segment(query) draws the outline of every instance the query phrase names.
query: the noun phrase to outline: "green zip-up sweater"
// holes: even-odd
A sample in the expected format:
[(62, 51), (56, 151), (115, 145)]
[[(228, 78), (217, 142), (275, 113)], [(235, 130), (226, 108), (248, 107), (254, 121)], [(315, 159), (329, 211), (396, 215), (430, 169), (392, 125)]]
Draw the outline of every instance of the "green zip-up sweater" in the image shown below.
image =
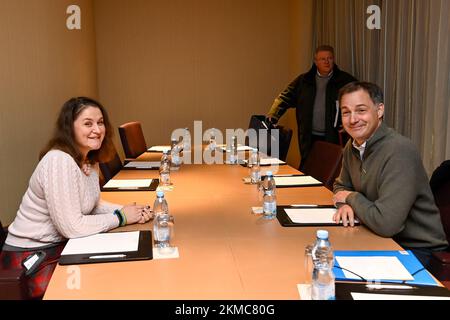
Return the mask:
[(424, 167), (418, 151), (413, 143), (382, 123), (371, 138), (367, 142), (362, 160), (359, 153), (352, 145), (352, 139), (345, 145), (342, 170), (334, 185), (334, 193), (344, 190), (353, 191), (346, 199), (346, 203), (352, 207), (356, 216), (371, 230), (382, 237), (391, 237), (401, 245), (416, 248), (427, 248), (439, 250), (448, 246), (438, 210), (435, 204)]

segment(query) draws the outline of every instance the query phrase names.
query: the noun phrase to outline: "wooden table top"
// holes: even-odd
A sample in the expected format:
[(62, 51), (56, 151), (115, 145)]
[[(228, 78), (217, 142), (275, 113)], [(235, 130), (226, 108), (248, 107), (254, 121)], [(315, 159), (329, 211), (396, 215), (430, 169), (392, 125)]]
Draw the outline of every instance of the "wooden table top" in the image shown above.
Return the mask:
[[(267, 220), (251, 213), (251, 206), (262, 206), (256, 186), (243, 184), (242, 178), (248, 176), (248, 169), (239, 165), (183, 165), (180, 170), (171, 173), (174, 190), (165, 193), (170, 212), (175, 217), (175, 235), (173, 243), (179, 248), (179, 259), (172, 259), (66, 266), (57, 265), (44, 299), (208, 299), (299, 299), (297, 284), (304, 282), (304, 247), (315, 240), (315, 233), (319, 227), (304, 227), (286, 228), (281, 226), (277, 219)], [(402, 249), (391, 239), (381, 238), (362, 226), (351, 228), (327, 227), (333, 248), (337, 250), (397, 250)], [(300, 203), (332, 204), (332, 193), (324, 187), (305, 187), (301, 188), (277, 188), (277, 205)], [(153, 205), (156, 192), (102, 192), (102, 199), (121, 204), (134, 202)], [(115, 178), (157, 178), (158, 170), (126, 170), (119, 173)], [(152, 223), (141, 225), (131, 225), (113, 231), (151, 229)], [(72, 288), (69, 283), (75, 273), (79, 274), (80, 288)], [(279, 173), (300, 173), (287, 165), (279, 167)], [(261, 167), (264, 174), (267, 167)]]

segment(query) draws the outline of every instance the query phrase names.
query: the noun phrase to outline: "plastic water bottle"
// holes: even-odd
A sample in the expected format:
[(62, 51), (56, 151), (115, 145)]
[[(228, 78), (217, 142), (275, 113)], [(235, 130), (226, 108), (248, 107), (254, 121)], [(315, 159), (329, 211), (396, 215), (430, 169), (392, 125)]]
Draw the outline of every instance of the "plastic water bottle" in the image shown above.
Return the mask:
[(264, 194), (263, 199), (263, 213), (265, 219), (272, 219), (276, 217), (277, 206), (276, 201), (276, 186), (275, 181), (273, 177), (273, 173), (268, 170), (266, 176), (262, 184), (262, 189)]
[(248, 164), (249, 169), (250, 167), (250, 172), (251, 182), (252, 184), (256, 184), (260, 182), (261, 178), (260, 171), (260, 160), (259, 153), (257, 148), (253, 148), (252, 151)]
[(231, 144), (230, 149), (230, 155), (229, 160), (230, 164), (237, 164), (238, 160), (237, 145), (237, 138), (236, 136), (232, 136)]
[(212, 152), (213, 151), (215, 150), (217, 146), (216, 139), (215, 129), (213, 128), (212, 130), (211, 128), (211, 132), (209, 140), (209, 148)]
[(170, 247), (170, 243), (173, 233), (173, 217), (169, 215), (168, 205), (166, 200), (164, 197), (164, 191), (157, 191), (157, 197), (154, 203), (153, 210), (155, 214), (153, 229), (154, 235), (155, 246), (159, 248), (163, 248)]
[(187, 152), (191, 151), (191, 137), (190, 133), (189, 128), (186, 127), (185, 130), (183, 140), (183, 149), (186, 153)]
[(169, 157), (168, 152), (169, 151), (164, 151), (163, 155), (161, 159), (161, 163), (159, 172), (160, 174), (160, 185), (163, 186), (167, 186), (171, 184), (170, 179), (170, 166), (171, 166)]
[(182, 159), (180, 156), (180, 152), (182, 151), (182, 147), (181, 143), (177, 140), (176, 139), (172, 139), (171, 142), (171, 169), (177, 170), (181, 165), (182, 163)]
[(333, 264), (334, 260), (333, 251), (328, 238), (328, 231), (324, 230), (317, 230), (317, 239), (311, 251), (312, 253), (313, 266), (312, 281), (311, 296), (312, 300), (335, 300), (335, 277), (333, 271)]

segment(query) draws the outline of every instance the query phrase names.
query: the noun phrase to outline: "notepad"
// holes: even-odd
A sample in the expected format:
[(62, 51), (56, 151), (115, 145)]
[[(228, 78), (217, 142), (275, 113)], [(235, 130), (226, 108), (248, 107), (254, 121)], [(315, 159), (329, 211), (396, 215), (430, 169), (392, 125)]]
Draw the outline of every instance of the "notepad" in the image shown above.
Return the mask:
[(336, 300), (431, 300), (450, 299), (450, 291), (444, 287), (441, 287), (437, 285), (417, 285), (419, 284), (410, 285), (398, 284), (396, 285), (391, 282), (387, 283), (383, 283), (379, 285), (381, 288), (375, 289), (368, 286), (372, 286), (363, 282), (341, 282), (337, 281), (335, 285)]
[(66, 245), (61, 255), (89, 254), (98, 253), (129, 252), (133, 252), (138, 250), (139, 238), (139, 230), (134, 232), (106, 233), (98, 234), (81, 238), (70, 239)]
[(450, 300), (450, 297), (438, 296), (434, 296), (412, 295), (389, 294), (371, 293), (366, 293), (352, 292), (351, 295), (354, 300)]
[(333, 216), (336, 212), (336, 208), (302, 208), (300, 209), (284, 209), (284, 210), (293, 223), (311, 224), (334, 223)]
[[(344, 274), (347, 279), (361, 280), (361, 277), (367, 280), (375, 280), (379, 279), (388, 280), (414, 280), (414, 278), (396, 256), (336, 256), (336, 260), (338, 263)], [(353, 271), (349, 273), (347, 270)]]
[(153, 179), (136, 179), (122, 180), (118, 180), (110, 179), (103, 187), (103, 189), (114, 188), (139, 188), (150, 187), (151, 184)]
[[(412, 280), (392, 279), (398, 277), (402, 278), (406, 277), (401, 274), (396, 276), (392, 276), (391, 269), (395, 270), (395, 266), (392, 266), (386, 262), (387, 263), (378, 267), (388, 273), (387, 279), (381, 278), (374, 278), (375, 281), (396, 283), (403, 282), (407, 284), (418, 285), (435, 286), (439, 285), (431, 275), (423, 266), (410, 250), (393, 250), (379, 251), (375, 250), (359, 251), (358, 250), (346, 251), (337, 250), (334, 252), (336, 260), (333, 270), (337, 281), (339, 280), (346, 281), (365, 281), (354, 275), (349, 275), (350, 278), (348, 278), (339, 262), (341, 257), (347, 257), (360, 258), (373, 257), (377, 258), (382, 257), (393, 257), (397, 258), (407, 271), (413, 278)], [(352, 270), (352, 265), (346, 265), (347, 269), (361, 276), (373, 277), (374, 275), (363, 273), (363, 274), (357, 273), (361, 270)], [(376, 264), (376, 262), (365, 260), (360, 260), (364, 263)], [(380, 275), (375, 275), (377, 277)]]
[(275, 182), (277, 187), (290, 186), (305, 186), (318, 185), (322, 185), (322, 183), (314, 178), (310, 176), (288, 176), (282, 177), (278, 176), (274, 176)]
[(159, 168), (160, 166), (160, 162), (154, 161), (156, 162), (140, 161), (133, 161), (128, 163), (123, 167), (128, 168), (149, 169), (155, 168)]
[(149, 152), (162, 152), (169, 151), (171, 150), (171, 146), (153, 146), (148, 149)]

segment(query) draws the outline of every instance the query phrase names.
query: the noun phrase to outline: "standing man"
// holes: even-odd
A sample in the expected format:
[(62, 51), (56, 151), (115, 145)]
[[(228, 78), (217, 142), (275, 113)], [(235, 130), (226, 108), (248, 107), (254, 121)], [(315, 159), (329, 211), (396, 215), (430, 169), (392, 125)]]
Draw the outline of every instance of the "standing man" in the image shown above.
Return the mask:
[(339, 144), (339, 135), (338, 131), (341, 125), (339, 107), (337, 103), (338, 92), (340, 88), (348, 83), (356, 80), (352, 75), (340, 70), (334, 62), (334, 51), (333, 47), (326, 45), (318, 47), (315, 52), (313, 66), (308, 72), (300, 75), (276, 98), (269, 112), (266, 117), (271, 123), (276, 123), (288, 108), (296, 108), (296, 115), (298, 127), (298, 139), (301, 156), (301, 163), (300, 168), (302, 168), (314, 142), (318, 140)]
[(432, 252), (444, 250), (448, 245), (441, 221), (439, 211), (435, 204), (426, 173), (418, 150), (410, 140), (383, 124), (384, 107), (382, 90), (375, 84), (364, 82), (353, 82), (340, 89), (339, 97), (343, 126), (351, 137), (344, 149), (342, 170), (334, 185), (334, 203), (339, 208), (334, 217), (335, 222), (342, 220), (344, 226), (353, 226), (355, 216), (367, 227), (382, 237), (391, 237), (405, 249), (410, 249), (426, 268)]

